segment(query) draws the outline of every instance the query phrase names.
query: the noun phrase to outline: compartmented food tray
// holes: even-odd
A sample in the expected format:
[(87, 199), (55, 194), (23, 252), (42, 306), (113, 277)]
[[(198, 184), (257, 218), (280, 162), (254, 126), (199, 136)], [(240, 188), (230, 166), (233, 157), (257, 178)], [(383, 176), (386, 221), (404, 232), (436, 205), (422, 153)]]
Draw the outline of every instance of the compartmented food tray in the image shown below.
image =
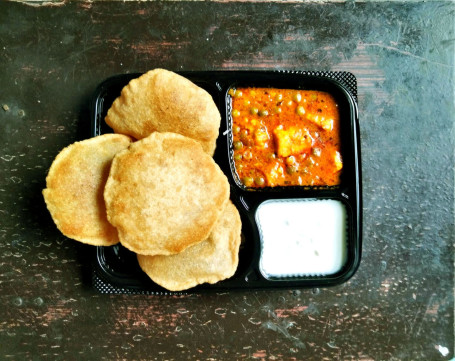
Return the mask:
[[(215, 290), (322, 287), (343, 283), (353, 275), (359, 266), (361, 255), (361, 179), (356, 78), (350, 73), (344, 72), (282, 71), (208, 71), (179, 73), (210, 93), (219, 109), (222, 119), (214, 158), (229, 180), (231, 187), (231, 200), (239, 211), (242, 221), (242, 239), (237, 270), (233, 277), (212, 285), (204, 284), (187, 291), (192, 292)], [(152, 282), (139, 266), (135, 254), (119, 245), (108, 247), (96, 247), (93, 264), (93, 285), (101, 293), (136, 293), (165, 294), (172, 293)], [(97, 87), (91, 106), (91, 136), (113, 132), (104, 121), (107, 111), (129, 81), (143, 74), (124, 74), (109, 78)], [(261, 120), (261, 116), (273, 116), (273, 112), (285, 112), (294, 103), (293, 112), (313, 121), (315, 131), (302, 136), (298, 127), (288, 126), (285, 130), (280, 124), (272, 129), (262, 128), (248, 122)], [(326, 146), (322, 141), (337, 144), (333, 165), (338, 167), (337, 156), (342, 162), (336, 181), (326, 183), (319, 181), (325, 174), (315, 174), (315, 181), (308, 182), (305, 164), (315, 164), (325, 172), (328, 166), (318, 158)], [(275, 153), (283, 160), (273, 159), (281, 174), (269, 166), (268, 170), (245, 173), (251, 166), (251, 162), (242, 164), (242, 160), (251, 159), (251, 154), (244, 150), (249, 141), (256, 146), (251, 148), (267, 148), (271, 143), (276, 145)], [(273, 107), (257, 109), (249, 100), (260, 96), (268, 98)], [(329, 108), (331, 100), (338, 116), (333, 126), (333, 119), (320, 112), (322, 107)], [(307, 97), (319, 102), (311, 114), (311, 106), (298, 108), (298, 103), (306, 101)], [(306, 137), (310, 140), (311, 150), (303, 151)], [(334, 131), (335, 137), (323, 137), (324, 130)], [(241, 138), (242, 129), (250, 134), (250, 138)], [(297, 174), (286, 180), (282, 173)], [(289, 104), (283, 96), (288, 96), (285, 90), (289, 90)], [(294, 154), (306, 153), (297, 159)], [(328, 94), (330, 99), (323, 98), (322, 94)], [(248, 110), (251, 116), (242, 117)], [(298, 135), (299, 142), (291, 142)]]

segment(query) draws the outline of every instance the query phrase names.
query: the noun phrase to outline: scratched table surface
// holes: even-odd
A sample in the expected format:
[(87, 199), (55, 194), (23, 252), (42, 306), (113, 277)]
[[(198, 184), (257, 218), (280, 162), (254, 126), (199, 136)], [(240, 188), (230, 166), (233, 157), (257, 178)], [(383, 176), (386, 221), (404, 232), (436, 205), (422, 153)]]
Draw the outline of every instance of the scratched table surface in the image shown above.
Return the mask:
[[(453, 252), (454, 230), (454, 2), (290, 2), (20, 2), (0, 1), (0, 267), (0, 360), (441, 360), (454, 359), (454, 275)], [(357, 77), (361, 135), (363, 207), (363, 249), (361, 265), (354, 277), (344, 284), (329, 288), (225, 292), (179, 295), (110, 295), (97, 293), (90, 285), (89, 248), (60, 235), (48, 213), (41, 195), (48, 169), (57, 152), (72, 142), (89, 137), (89, 101), (98, 83), (118, 73), (142, 72), (159, 66), (172, 70), (317, 70), (350, 71)]]

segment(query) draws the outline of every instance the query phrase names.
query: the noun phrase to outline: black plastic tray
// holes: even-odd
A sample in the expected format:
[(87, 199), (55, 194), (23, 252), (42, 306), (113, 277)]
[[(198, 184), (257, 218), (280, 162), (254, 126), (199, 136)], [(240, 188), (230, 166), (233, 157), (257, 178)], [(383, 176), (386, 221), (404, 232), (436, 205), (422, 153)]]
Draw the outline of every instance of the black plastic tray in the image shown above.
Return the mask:
[[(180, 73), (211, 94), (221, 113), (220, 133), (214, 158), (229, 179), (231, 186), (231, 199), (238, 209), (242, 219), (242, 241), (239, 257), (239, 266), (234, 276), (213, 285), (203, 284), (183, 293), (211, 290), (258, 289), (265, 288), (297, 288), (330, 286), (345, 282), (353, 275), (359, 266), (361, 255), (361, 182), (359, 136), (357, 98), (357, 82), (353, 74), (346, 72), (280, 71), (206, 71), (204, 72), (184, 72)], [(340, 185), (335, 187), (280, 187), (256, 190), (248, 190), (239, 183), (232, 165), (232, 141), (229, 129), (231, 120), (230, 115), (229, 87), (246, 86), (303, 89), (327, 91), (336, 98), (340, 111), (343, 169)], [(264, 277), (259, 270), (260, 242), (258, 228), (255, 222), (255, 211), (262, 202), (269, 199), (285, 199), (288, 198), (337, 199), (345, 205), (348, 221), (348, 247), (346, 264), (338, 273), (328, 276), (309, 276), (286, 279), (271, 280)], [(135, 255), (120, 245), (108, 247), (96, 247), (93, 265), (93, 286), (102, 293), (163, 294), (172, 293), (154, 283), (139, 267)], [(115, 76), (106, 80), (96, 89), (91, 106), (91, 131), (93, 136), (113, 132), (104, 121), (107, 111), (124, 86), (131, 80), (143, 74), (134, 73)]]

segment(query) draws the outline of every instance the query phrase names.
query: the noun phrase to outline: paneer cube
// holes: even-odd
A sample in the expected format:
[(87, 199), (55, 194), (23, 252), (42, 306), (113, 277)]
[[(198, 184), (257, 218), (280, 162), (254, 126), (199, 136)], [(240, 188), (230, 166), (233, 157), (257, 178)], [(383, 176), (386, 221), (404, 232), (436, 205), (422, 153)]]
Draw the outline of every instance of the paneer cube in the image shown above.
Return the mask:
[(261, 126), (254, 131), (254, 139), (255, 145), (261, 148), (267, 148), (267, 143), (270, 138), (270, 137), (265, 126)]
[(273, 162), (265, 167), (264, 172), (267, 182), (268, 185), (273, 187), (280, 183), (284, 177), (284, 170), (282, 166), (279, 162)]
[(283, 129), (282, 127), (277, 127), (273, 132), (278, 155), (283, 157), (287, 157), (291, 155), (295, 155), (308, 152), (310, 151), (313, 143), (313, 139), (307, 129), (303, 128), (291, 127), (287, 129)]
[(334, 159), (335, 167), (336, 171), (338, 171), (342, 169), (343, 168), (343, 164), (341, 156), (339, 152), (337, 150), (335, 153)]
[(307, 115), (307, 119), (309, 120), (323, 129), (327, 131), (332, 131), (333, 127), (334, 120), (330, 118), (326, 118), (322, 116), (312, 113), (308, 114)]

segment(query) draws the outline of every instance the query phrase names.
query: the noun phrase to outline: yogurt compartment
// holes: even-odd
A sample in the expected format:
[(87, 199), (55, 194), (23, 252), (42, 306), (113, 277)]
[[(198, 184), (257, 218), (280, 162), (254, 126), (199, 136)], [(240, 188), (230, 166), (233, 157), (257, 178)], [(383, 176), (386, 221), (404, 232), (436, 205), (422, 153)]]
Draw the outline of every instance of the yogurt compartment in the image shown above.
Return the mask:
[(255, 215), (259, 230), (261, 241), (260, 271), (267, 279), (306, 276), (332, 275), (340, 271), (346, 263), (347, 253), (347, 219), (345, 207), (341, 201), (329, 199), (324, 200), (312, 199), (289, 199), (285, 200), (269, 200), (262, 203), (258, 208)]
[(270, 88), (239, 87), (230, 89), (228, 93), (232, 107), (232, 132), (234, 167), (241, 182), (245, 187), (256, 188), (283, 186), (339, 186), (343, 166), (341, 154), (340, 127), (340, 114), (336, 100), (329, 92), (309, 90)]

